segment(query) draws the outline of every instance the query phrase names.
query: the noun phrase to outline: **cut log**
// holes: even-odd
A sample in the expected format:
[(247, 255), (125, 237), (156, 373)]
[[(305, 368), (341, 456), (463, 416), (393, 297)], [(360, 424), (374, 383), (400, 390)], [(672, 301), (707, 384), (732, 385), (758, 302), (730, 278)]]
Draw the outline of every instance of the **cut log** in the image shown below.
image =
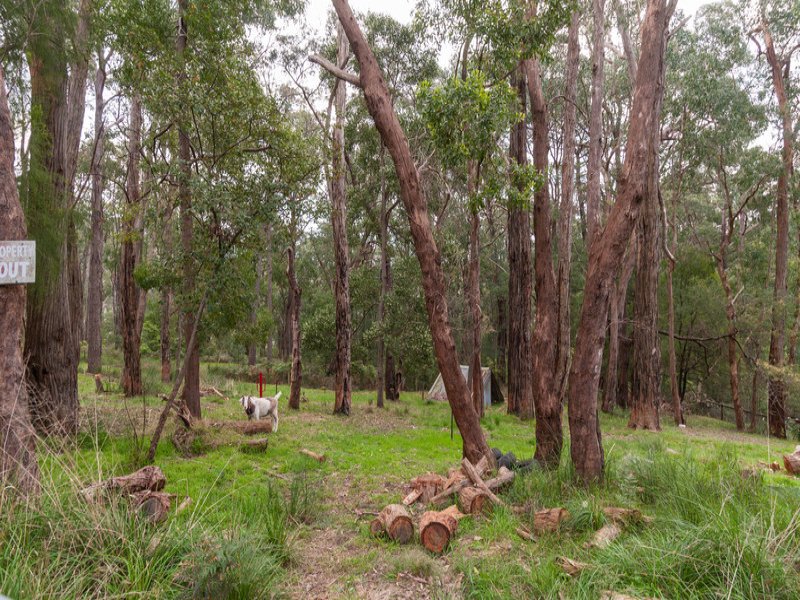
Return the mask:
[(462, 459), (462, 466), (467, 474), (468, 476), (477, 487), (485, 492), (489, 499), (496, 504), (505, 505), (505, 503), (491, 491), (469, 460), (466, 457)]
[(113, 492), (123, 495), (130, 495), (144, 491), (159, 491), (163, 489), (166, 483), (166, 479), (162, 470), (158, 466), (148, 465), (129, 475), (115, 477), (89, 486), (81, 490), (81, 494), (90, 502), (96, 502), (104, 491)]
[(602, 549), (608, 547), (622, 532), (621, 527), (615, 523), (609, 523), (597, 530), (591, 541), (586, 544), (586, 548), (595, 548)]
[(220, 428), (225, 428), (234, 430), (245, 435), (255, 435), (267, 433), (271, 433), (273, 428), (272, 419), (261, 419), (263, 420), (241, 421), (228, 421), (213, 423), (211, 427)]
[(386, 533), (392, 540), (404, 545), (413, 539), (414, 531), (413, 523), (406, 507), (400, 504), (392, 504), (385, 507), (370, 524), (370, 532), (375, 536)]
[(428, 550), (435, 553), (440, 553), (447, 547), (455, 533), (458, 523), (458, 519), (454, 516), (451, 508), (444, 511), (428, 511), (423, 514), (420, 523), (420, 538), (423, 545)]
[(784, 465), (787, 472), (793, 475), (800, 475), (800, 446), (797, 446), (792, 454), (784, 455), (783, 458)]
[(474, 514), (489, 513), (492, 509), (492, 505), (485, 491), (476, 487), (466, 487), (459, 491), (458, 501), (458, 505), (461, 511), (468, 514)]
[(142, 491), (132, 495), (132, 506), (151, 523), (159, 523), (165, 520), (168, 516), (171, 502), (173, 495), (162, 492), (150, 491)]
[(550, 509), (546, 509), (535, 512), (534, 517), (534, 532), (538, 535), (544, 533), (549, 533), (557, 531), (560, 527), (562, 522), (569, 517), (569, 512), (564, 508), (554, 508)]
[(319, 454), (304, 448), (302, 448), (299, 452), (321, 463), (326, 461), (327, 457), (323, 454)]
[(432, 498), (436, 496), (443, 488), (446, 481), (443, 476), (433, 473), (428, 473), (412, 479), (411, 484), (412, 488), (421, 492), (420, 500), (424, 503), (430, 502)]
[(259, 454), (267, 451), (269, 444), (268, 438), (259, 438), (255, 439), (242, 441), (239, 445), (239, 451), (246, 454)]
[(420, 498), (422, 494), (422, 490), (413, 490), (408, 494), (406, 496), (402, 502), (404, 506), (409, 506), (413, 504)]

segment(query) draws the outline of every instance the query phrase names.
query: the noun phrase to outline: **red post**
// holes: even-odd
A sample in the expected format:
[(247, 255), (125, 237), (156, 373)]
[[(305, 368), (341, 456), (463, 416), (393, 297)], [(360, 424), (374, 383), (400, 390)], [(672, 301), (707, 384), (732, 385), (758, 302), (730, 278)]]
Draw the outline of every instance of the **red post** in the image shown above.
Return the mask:
[(259, 397), (263, 397), (263, 375), (260, 371), (259, 374)]

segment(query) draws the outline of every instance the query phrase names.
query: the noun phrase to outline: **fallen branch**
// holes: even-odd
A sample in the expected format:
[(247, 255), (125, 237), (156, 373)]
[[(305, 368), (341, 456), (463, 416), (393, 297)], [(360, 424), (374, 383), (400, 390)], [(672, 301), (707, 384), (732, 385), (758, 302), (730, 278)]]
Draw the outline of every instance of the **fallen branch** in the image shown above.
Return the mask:
[(299, 450), (299, 453), (303, 454), (321, 463), (325, 462), (327, 458), (324, 454), (319, 454), (304, 448)]
[(476, 486), (485, 492), (489, 499), (496, 504), (504, 506), (507, 504), (496, 496), (486, 484), (470, 461), (466, 457), (462, 459), (462, 467), (468, 476)]

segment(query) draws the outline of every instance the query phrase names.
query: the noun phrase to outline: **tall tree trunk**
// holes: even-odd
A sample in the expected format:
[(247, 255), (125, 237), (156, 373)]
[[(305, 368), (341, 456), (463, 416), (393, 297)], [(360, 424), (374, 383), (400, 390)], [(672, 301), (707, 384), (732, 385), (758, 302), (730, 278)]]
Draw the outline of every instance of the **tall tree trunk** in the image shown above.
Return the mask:
[[(496, 349), (495, 374), (501, 382), (506, 383), (507, 347), (507, 335), (508, 331), (506, 313), (506, 297), (502, 292), (499, 259), (500, 251), (497, 250), (493, 241), (492, 246), (492, 283), (496, 296), (496, 319), (495, 323), (496, 339)], [(489, 204), (487, 208), (487, 225), (489, 238), (494, 241), (497, 237), (494, 222), (493, 205)]]
[[(266, 282), (267, 288), (266, 303), (267, 313), (273, 316), (273, 259), (272, 254), (273, 250), (272, 243), (272, 224), (268, 223), (266, 227), (265, 245), (266, 247)], [(268, 368), (271, 367), (273, 355), (273, 343), (274, 333), (270, 331), (267, 338), (266, 351), (266, 361)]]
[[(190, 186), (191, 174), (191, 151), (186, 114), (182, 114), (182, 121), (179, 125), (179, 140), (178, 159), (180, 171), (179, 190), (181, 241), (183, 256), (183, 319), (184, 337), (187, 343), (190, 339), (196, 317), (195, 310), (192, 306), (195, 289), (195, 267), (193, 257), (193, 229), (192, 202)], [(191, 349), (187, 348), (189, 354), (186, 363), (183, 398), (190, 413), (196, 420), (201, 418), (199, 383), (200, 376), (199, 343), (195, 343)], [(185, 66), (184, 62), (188, 44), (188, 34), (185, 16), (188, 10), (189, 0), (178, 0), (178, 33), (176, 45), (176, 51), (179, 63), (178, 82), (179, 86), (183, 86), (186, 78)], [(189, 106), (182, 106), (181, 110), (185, 113), (189, 110)], [(188, 102), (186, 91), (183, 91), (184, 103)]]
[(301, 299), (301, 290), (297, 283), (294, 265), (294, 249), (290, 247), (287, 251), (287, 278), (291, 300), (290, 304), (292, 308), (290, 317), (291, 321), (292, 341), (291, 357), (289, 407), (296, 410), (300, 409), (300, 398), (302, 382), (301, 341), (300, 321)]
[(774, 370), (770, 372), (768, 383), (768, 418), (770, 435), (780, 438), (786, 438), (785, 420), (786, 416), (786, 390), (784, 378), (780, 372), (784, 365), (784, 348), (787, 288), (789, 235), (789, 213), (788, 200), (789, 182), (792, 176), (793, 166), (793, 132), (790, 111), (784, 79), (783, 63), (777, 56), (769, 27), (764, 18), (761, 25), (768, 63), (770, 64), (774, 89), (782, 119), (782, 160), (783, 168), (778, 178), (776, 201), (776, 219), (777, 223), (775, 277), (773, 296), (772, 319), (769, 358), (769, 364)]
[[(535, 251), (534, 268), (535, 272), (536, 318), (532, 349), (533, 398), (536, 411), (536, 446), (535, 457), (541, 464), (556, 468), (560, 461), (562, 445), (562, 411), (558, 382), (555, 378), (558, 358), (559, 300), (553, 267), (550, 233), (551, 229), (549, 186), (546, 182), (535, 191), (533, 212), (534, 220)], [(549, 151), (549, 128), (546, 102), (543, 93), (538, 59), (526, 60), (527, 82), (531, 103), (533, 127), (533, 159), (536, 170), (546, 178), (549, 171), (548, 159)]]
[(569, 365), (571, 341), (570, 296), (570, 283), (572, 236), (573, 196), (575, 187), (575, 140), (577, 84), (580, 53), (579, 36), (579, 12), (575, 10), (571, 18), (568, 36), (568, 41), (563, 134), (564, 141), (561, 174), (562, 185), (558, 224), (558, 270), (557, 275), (558, 297), (558, 340), (555, 379), (555, 384), (558, 390), (559, 404), (566, 390), (566, 382)]
[[(675, 316), (673, 286), (673, 274), (675, 267), (675, 260), (670, 257), (668, 265), (667, 278), (668, 314), (668, 342), (669, 364), (670, 386), (673, 409), (673, 414), (676, 426), (684, 423), (684, 420), (677, 377), (677, 364), (675, 346)], [(673, 254), (675, 246), (677, 245), (673, 245)]]
[[(347, 213), (345, 151), (344, 144), (344, 125), (346, 106), (346, 83), (337, 79), (335, 97), (336, 120), (333, 132), (333, 166), (331, 178), (332, 224), (334, 245), (336, 317), (336, 382), (334, 414), (349, 415), (351, 410), (351, 322), (349, 280), (349, 253), (346, 227)], [(337, 63), (343, 65), (349, 56), (347, 41), (341, 24), (337, 28)]]
[(95, 96), (94, 149), (91, 162), (91, 178), (92, 184), (90, 257), (87, 308), (87, 373), (99, 374), (102, 369), (102, 327), (103, 305), (103, 247), (104, 243), (103, 222), (103, 162), (105, 135), (105, 128), (103, 120), (104, 104), (103, 98), (106, 75), (106, 65), (105, 48), (99, 47), (97, 55), (97, 66), (94, 85)]
[(41, 433), (75, 433), (78, 425), (77, 369), (80, 354), (79, 335), (82, 298), (73, 207), (73, 187), (85, 102), (85, 91), (88, 72), (88, 22), (90, 10), (90, 0), (81, 0), (74, 38), (74, 62), (67, 66), (65, 40), (68, 33), (62, 20), (46, 7), (39, 7), (32, 16), (33, 29), (41, 34), (32, 39), (27, 53), (30, 72), (32, 114), (36, 114), (36, 122), (32, 124), (30, 147), (30, 172), (36, 175), (28, 178), (26, 209), (30, 236), (38, 241), (39, 263), (37, 283), (28, 288), (28, 294), (24, 356), (27, 366), (26, 376), (30, 397), (30, 410), (34, 426)]
[[(625, 255), (622, 272), (612, 288), (610, 296), (609, 314), (610, 318), (608, 351), (606, 377), (604, 383), (603, 398), (601, 407), (604, 412), (611, 413), (615, 405), (622, 407), (627, 407), (627, 378), (629, 363), (629, 352), (622, 353), (623, 348), (622, 339), (626, 328), (624, 321), (628, 288), (635, 264), (636, 250), (636, 242), (633, 238)], [(619, 391), (621, 387), (625, 390), (624, 400)], [(622, 354), (624, 359), (620, 360)]]
[[(533, 403), (531, 317), (532, 277), (531, 270), (531, 234), (528, 198), (518, 198), (508, 207), (507, 232), (509, 281), (508, 302), (508, 328), (507, 405), (509, 413), (517, 414), (522, 418), (533, 418), (534, 407)], [(526, 126), (524, 120), (512, 126), (509, 152), (513, 169), (524, 168), (527, 163), (526, 138)], [(517, 91), (520, 113), (526, 114), (526, 96), (525, 77), (520, 65), (512, 75), (512, 85)], [(525, 192), (524, 183), (520, 182), (519, 192)]]
[(589, 127), (589, 148), (587, 182), (587, 226), (586, 248), (591, 247), (594, 236), (598, 229), (600, 221), (601, 183), (600, 179), (602, 154), (602, 107), (604, 91), (605, 37), (605, 0), (592, 0), (593, 16), (591, 100)]
[[(263, 259), (261, 255), (257, 254), (255, 261), (256, 272), (254, 301), (251, 307), (250, 320), (251, 331), (255, 332), (258, 327), (258, 309), (261, 299), (261, 291), (263, 275)], [(258, 345), (256, 341), (251, 341), (248, 345), (248, 366), (255, 367), (257, 360), (257, 351)]]
[(126, 189), (125, 193), (126, 201), (122, 227), (122, 251), (120, 263), (121, 320), (122, 325), (123, 365), (121, 380), (121, 387), (126, 396), (137, 396), (142, 394), (140, 347), (141, 339), (137, 325), (139, 306), (139, 288), (134, 281), (134, 271), (138, 263), (136, 248), (139, 234), (136, 227), (136, 223), (141, 206), (139, 159), (142, 123), (142, 113), (141, 98), (135, 93), (131, 100), (128, 136), (128, 157)]
[[(28, 396), (25, 384), (25, 369), (22, 350), (26, 299), (25, 285), (0, 285), (0, 331), (4, 332), (0, 338), (0, 378), (0, 481), (4, 486), (16, 487), (23, 496), (33, 495), (39, 492), (39, 472), (35, 452), (36, 448), (35, 435), (28, 410)], [(14, 163), (14, 133), (6, 93), (4, 70), (0, 64), (0, 240), (26, 240), (27, 234), (24, 217), (18, 194)]]
[[(173, 291), (171, 287), (165, 287), (161, 293), (160, 343), (161, 359), (161, 381), (168, 384), (171, 380), (171, 350), (170, 327), (171, 314), (173, 297)], [(173, 252), (173, 230), (172, 221), (173, 207), (171, 198), (170, 197), (164, 216), (162, 233), (163, 245), (165, 256), (172, 256)]]
[(483, 400), (484, 394), (481, 361), (481, 348), (482, 344), (481, 325), (482, 320), (480, 282), (480, 217), (475, 198), (477, 191), (479, 178), (478, 165), (475, 160), (469, 160), (468, 165), (468, 192), (469, 202), (474, 205), (470, 208), (469, 266), (468, 287), (468, 298), (472, 332), (470, 361), (469, 365), (470, 385), (474, 408), (479, 418), (484, 415), (484, 407)]
[[(386, 300), (389, 284), (388, 228), (389, 220), (388, 194), (386, 186), (385, 167), (385, 148), (382, 144), (379, 153), (380, 183), (381, 194), (380, 207), (380, 290), (378, 305), (378, 323), (380, 330), (377, 346), (376, 368), (377, 378), (376, 384), (377, 394), (376, 403), (378, 408), (384, 408), (384, 389), (386, 385), (386, 363), (390, 355), (387, 352), (385, 340), (386, 314)], [(390, 400), (396, 399), (390, 396)]]
[(483, 456), (492, 457), (477, 416), (471, 402), (469, 391), (460, 369), (449, 320), (445, 281), (441, 265), (441, 257), (434, 239), (427, 208), (427, 200), (405, 135), (391, 103), (390, 95), (377, 62), (358, 25), (346, 0), (332, 1), (360, 67), (359, 78), (367, 108), (374, 121), (383, 142), (393, 159), (402, 199), (408, 218), (416, 253), (421, 267), (422, 281), (434, 350), (455, 421), (462, 436), (464, 456), (474, 463)]
[(603, 477), (604, 461), (597, 410), (597, 394), (608, 311), (609, 296), (615, 275), (619, 269), (641, 208), (657, 187), (659, 128), (663, 90), (664, 61), (667, 27), (674, 4), (667, 7), (665, 0), (648, 0), (647, 10), (642, 27), (642, 48), (634, 94), (623, 170), (619, 182), (617, 200), (602, 231), (594, 240), (590, 248), (584, 295), (569, 383), (569, 421), (571, 437), (571, 457), (577, 473), (584, 481), (598, 480)]
[(759, 364), (761, 349), (757, 340), (755, 344), (756, 350), (754, 354), (756, 362), (753, 366), (753, 370), (750, 407), (750, 417), (749, 432), (756, 432), (758, 405), (758, 398), (759, 380), (760, 368)]

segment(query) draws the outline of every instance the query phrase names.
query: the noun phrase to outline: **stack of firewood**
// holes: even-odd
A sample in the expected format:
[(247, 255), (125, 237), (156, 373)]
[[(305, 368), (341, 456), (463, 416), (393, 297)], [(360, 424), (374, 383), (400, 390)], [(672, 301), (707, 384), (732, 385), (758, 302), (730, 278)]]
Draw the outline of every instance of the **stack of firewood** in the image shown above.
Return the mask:
[(489, 512), (495, 504), (505, 504), (494, 492), (511, 483), (515, 473), (502, 466), (494, 478), (484, 479), (490, 469), (488, 460), (484, 457), (474, 465), (466, 458), (462, 460), (461, 466), (451, 469), (446, 477), (435, 473), (427, 473), (411, 480), (410, 489), (401, 504), (391, 504), (385, 507), (370, 524), (370, 530), (373, 535), (385, 535), (399, 543), (409, 543), (414, 537), (414, 526), (408, 507), (417, 503), (434, 505), (438, 509), (456, 499), (457, 503), (444, 509), (424, 511), (419, 521), (420, 542), (431, 552), (440, 553), (446, 548), (455, 534), (459, 520), (468, 515), (476, 515)]

